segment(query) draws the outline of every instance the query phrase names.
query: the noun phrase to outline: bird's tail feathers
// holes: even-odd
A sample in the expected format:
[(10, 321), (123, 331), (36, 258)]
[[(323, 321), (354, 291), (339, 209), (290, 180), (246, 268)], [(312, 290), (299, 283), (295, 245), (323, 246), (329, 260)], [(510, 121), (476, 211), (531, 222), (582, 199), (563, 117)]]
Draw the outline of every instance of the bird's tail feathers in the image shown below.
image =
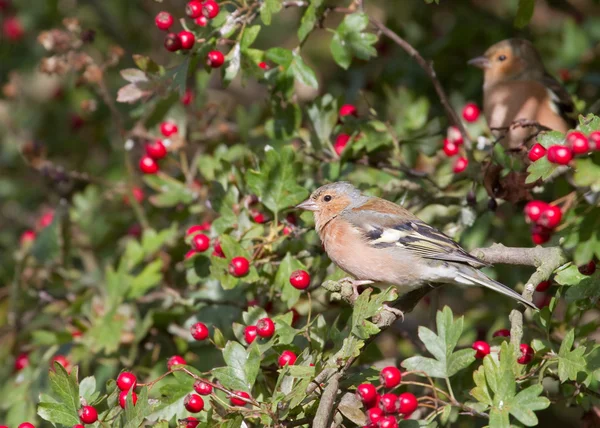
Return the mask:
[(531, 302), (527, 300), (521, 295), (509, 287), (488, 277), (486, 274), (474, 269), (470, 269), (468, 273), (462, 270), (457, 274), (463, 280), (459, 282), (465, 283), (468, 281), (472, 283), (472, 285), (478, 284), (512, 298), (532, 309), (537, 310), (539, 309)]

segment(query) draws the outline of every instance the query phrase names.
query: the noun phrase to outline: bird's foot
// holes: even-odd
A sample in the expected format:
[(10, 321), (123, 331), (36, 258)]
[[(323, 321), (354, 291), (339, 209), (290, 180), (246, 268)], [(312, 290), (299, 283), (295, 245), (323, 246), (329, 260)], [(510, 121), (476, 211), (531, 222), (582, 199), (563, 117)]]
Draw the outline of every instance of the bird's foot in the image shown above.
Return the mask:
[(404, 313), (400, 310), (384, 303), (382, 306), (384, 308), (388, 311), (395, 315), (398, 319), (399, 317), (404, 323)]
[[(358, 288), (359, 286), (368, 285), (374, 283), (374, 281), (368, 280), (359, 280), (348, 277), (345, 278), (341, 279), (340, 278), (339, 282), (342, 286), (341, 294), (344, 298), (353, 302), (357, 299), (359, 295)], [(346, 291), (343, 290), (346, 289)]]

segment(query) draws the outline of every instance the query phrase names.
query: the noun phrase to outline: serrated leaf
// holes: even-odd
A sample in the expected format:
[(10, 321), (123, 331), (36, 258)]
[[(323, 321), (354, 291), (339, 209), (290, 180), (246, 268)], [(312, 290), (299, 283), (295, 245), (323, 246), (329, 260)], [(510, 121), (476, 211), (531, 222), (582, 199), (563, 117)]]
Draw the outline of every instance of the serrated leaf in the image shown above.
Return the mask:
[(591, 158), (585, 158), (583, 159), (575, 159), (574, 168), (575, 171), (573, 177), (575, 184), (582, 187), (591, 187), (591, 191), (600, 192), (600, 165), (596, 164)]
[(305, 63), (299, 53), (293, 52), (293, 60), (290, 66), (290, 71), (296, 80), (307, 86), (318, 89), (319, 84), (316, 76), (313, 70)]
[(260, 8), (260, 14), (262, 21), (267, 25), (271, 25), (272, 15), (279, 12), (283, 5), (281, 0), (264, 0)]
[(540, 179), (545, 180), (549, 178), (555, 172), (558, 167), (558, 165), (549, 162), (546, 156), (532, 163), (527, 169), (528, 175), (525, 182), (528, 184), (533, 183)]
[(38, 406), (37, 413), (41, 418), (51, 423), (68, 426), (72, 426), (80, 423), (79, 417), (78, 417), (76, 412), (74, 413), (68, 409), (64, 404), (41, 402)]
[(586, 372), (587, 364), (584, 355), (586, 350), (585, 346), (580, 346), (572, 351), (571, 351), (574, 341), (574, 329), (571, 329), (564, 338), (559, 350), (558, 357), (558, 373), (560, 381), (563, 382), (567, 380), (577, 380), (577, 374), (582, 371)]
[(143, 296), (152, 288), (159, 284), (163, 277), (162, 273), (163, 263), (163, 259), (157, 259), (145, 266), (143, 270), (132, 278), (128, 293), (128, 297), (134, 299)]
[(312, 0), (303, 15), (298, 30), (298, 38), (301, 44), (305, 40), (307, 36), (311, 33), (318, 20), (317, 15), (318, 12), (323, 3), (323, 0)]
[(240, 43), (242, 50), (248, 49), (254, 42), (258, 36), (262, 27), (259, 25), (255, 25), (246, 28), (243, 33), (242, 38)]
[(346, 16), (336, 30), (331, 42), (330, 46), (333, 58), (342, 68), (347, 69), (350, 65), (352, 58), (356, 57), (360, 59), (367, 60), (374, 56), (376, 56), (377, 52), (373, 45), (377, 42), (377, 36), (374, 34), (363, 32), (367, 27), (369, 20), (367, 15), (362, 13), (355, 13)]
[(543, 388), (541, 384), (533, 385), (521, 391), (512, 399), (508, 405), (510, 410), (510, 414), (517, 418), (522, 423), (527, 426), (538, 426), (538, 419), (534, 412), (538, 410), (542, 410), (546, 408), (550, 405), (550, 401), (546, 397), (542, 397), (539, 395), (543, 392)]
[(445, 369), (442, 363), (435, 359), (427, 357), (418, 356), (414, 356), (404, 360), (401, 365), (406, 369), (412, 371), (422, 371), (431, 377), (436, 377), (441, 378), (445, 377)]
[(126, 399), (126, 404), (124, 412), (124, 419), (125, 423), (122, 428), (139, 428), (139, 427), (147, 416), (151, 413), (151, 408), (148, 402), (148, 392), (146, 387), (142, 387), (138, 394), (138, 398), (136, 403), (134, 406), (132, 399), (131, 392), (128, 392)]

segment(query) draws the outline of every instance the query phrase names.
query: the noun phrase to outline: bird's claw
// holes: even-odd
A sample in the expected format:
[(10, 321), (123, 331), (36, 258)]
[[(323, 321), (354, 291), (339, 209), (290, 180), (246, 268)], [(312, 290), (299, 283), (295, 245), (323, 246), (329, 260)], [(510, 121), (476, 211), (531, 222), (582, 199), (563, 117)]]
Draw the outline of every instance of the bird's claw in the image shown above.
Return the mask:
[(384, 308), (388, 311), (395, 315), (398, 319), (399, 317), (404, 323), (404, 313), (400, 310), (384, 303), (382, 306)]
[[(360, 286), (372, 284), (375, 281), (367, 280), (359, 280), (347, 277), (346, 278), (340, 279), (339, 282), (342, 286), (342, 296), (346, 299), (353, 302), (357, 299), (359, 295), (358, 288)], [(351, 286), (351, 292), (349, 287), (347, 286)], [(343, 290), (346, 289), (346, 291)]]

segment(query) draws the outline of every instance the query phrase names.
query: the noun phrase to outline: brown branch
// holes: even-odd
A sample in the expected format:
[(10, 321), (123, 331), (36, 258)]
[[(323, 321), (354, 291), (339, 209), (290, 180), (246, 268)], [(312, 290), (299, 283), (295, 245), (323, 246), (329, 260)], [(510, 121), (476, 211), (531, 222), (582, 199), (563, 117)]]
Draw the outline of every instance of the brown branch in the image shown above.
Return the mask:
[(313, 428), (328, 428), (330, 425), (333, 418), (335, 401), (338, 391), (339, 383), (342, 373), (335, 373), (329, 380), (328, 384), (323, 393), (313, 422)]

